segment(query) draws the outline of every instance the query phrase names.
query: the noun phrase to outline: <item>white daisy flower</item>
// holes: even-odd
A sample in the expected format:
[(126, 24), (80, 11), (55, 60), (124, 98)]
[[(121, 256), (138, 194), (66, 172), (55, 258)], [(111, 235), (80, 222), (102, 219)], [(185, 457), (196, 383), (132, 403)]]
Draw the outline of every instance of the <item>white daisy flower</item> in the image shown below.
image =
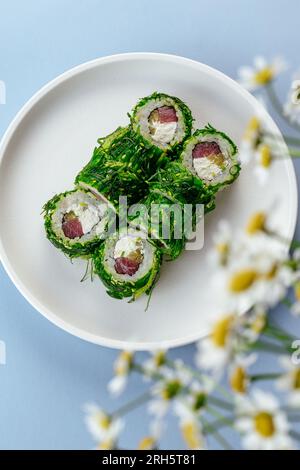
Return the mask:
[(230, 361), (234, 353), (235, 339), (235, 330), (237, 318), (234, 314), (228, 314), (226, 315), (217, 315), (213, 321), (211, 329), (211, 334), (197, 343), (197, 352), (195, 358), (196, 365), (200, 368), (211, 370), (215, 373), (217, 373), (224, 370), (225, 365)]
[[(292, 305), (290, 309), (291, 313), (296, 316), (300, 316), (300, 281), (297, 279), (294, 284), (293, 289), (294, 291), (295, 301)], [(299, 277), (298, 276), (298, 271), (299, 273), (298, 269), (295, 273), (295, 276)]]
[(179, 397), (176, 401), (174, 405), (174, 411), (175, 415), (179, 418), (180, 422), (190, 422), (198, 418), (202, 412), (204, 407), (206, 403), (207, 397), (212, 389), (212, 385), (207, 385), (201, 384), (197, 381), (193, 381), (189, 387), (188, 392)]
[(290, 357), (286, 356), (279, 357), (280, 364), (286, 372), (282, 374), (282, 376), (277, 380), (277, 384), (278, 388), (284, 391), (288, 392), (288, 401), (291, 406), (295, 407), (300, 408), (300, 365), (297, 365), (292, 362)]
[(213, 235), (213, 240), (214, 248), (209, 254), (211, 261), (218, 265), (225, 266), (227, 263), (231, 252), (233, 236), (231, 228), (227, 220), (221, 220), (218, 224), (216, 232)]
[(204, 450), (206, 447), (204, 436), (203, 436), (200, 422), (195, 420), (188, 421), (181, 421), (180, 426), (181, 433), (185, 443), (190, 450)]
[(288, 96), (287, 101), (284, 107), (284, 112), (286, 116), (290, 119), (290, 121), (300, 124), (300, 72), (299, 72), (294, 76), (294, 80), (292, 81), (291, 88), (290, 88)]
[(203, 449), (205, 445), (204, 437), (201, 430), (201, 424), (199, 417), (201, 414), (206, 403), (207, 395), (209, 392), (208, 388), (204, 387), (198, 382), (192, 382), (187, 393), (176, 400), (174, 407), (174, 411), (179, 420), (179, 426), (184, 440), (188, 448), (194, 450), (199, 449)]
[(239, 79), (240, 84), (250, 91), (252, 91), (258, 88), (266, 85), (273, 81), (280, 73), (286, 69), (286, 64), (283, 59), (278, 57), (273, 59), (269, 64), (262, 56), (258, 56), (254, 58), (254, 66), (252, 67), (246, 66), (240, 67), (238, 71)]
[(290, 308), (291, 313), (295, 316), (298, 317), (300, 316), (300, 301), (298, 301), (294, 303)]
[(155, 449), (160, 438), (164, 428), (164, 424), (162, 420), (158, 419), (156, 419), (150, 423), (150, 431), (149, 435), (141, 439), (138, 445), (138, 450), (151, 450)]
[(229, 376), (229, 383), (231, 388), (234, 393), (244, 395), (247, 391), (250, 384), (250, 380), (248, 374), (248, 368), (256, 362), (257, 356), (256, 354), (251, 354), (247, 356), (236, 355), (233, 362), (234, 363), (230, 364), (228, 372)]
[(263, 185), (266, 183), (270, 175), (270, 170), (273, 164), (276, 160), (289, 157), (285, 144), (282, 140), (280, 135), (277, 135), (270, 131), (265, 123), (265, 109), (261, 106), (257, 106), (257, 112), (249, 121), (240, 145), (239, 153), (242, 164), (252, 164), (252, 168), (256, 176), (259, 183)]
[(175, 364), (175, 369), (164, 366), (160, 370), (161, 379), (156, 382), (152, 389), (153, 399), (149, 404), (148, 409), (150, 413), (160, 420), (165, 415), (168, 410), (170, 405), (178, 396), (182, 392), (184, 388), (188, 386), (191, 381), (192, 376), (188, 370), (184, 368), (182, 363), (178, 360)]
[(93, 438), (98, 444), (97, 449), (114, 449), (117, 440), (122, 430), (124, 425), (123, 421), (119, 418), (111, 417), (94, 403), (84, 405), (85, 417), (85, 422), (88, 430), (91, 434)]
[(289, 153), (285, 143), (280, 136), (273, 134), (266, 134), (262, 138), (260, 143), (257, 146), (254, 156), (255, 164), (254, 171), (260, 184), (264, 185), (267, 181), (271, 174), (270, 170), (275, 162), (280, 160), (289, 158)]
[(257, 341), (257, 340), (262, 333), (265, 328), (267, 324), (267, 314), (265, 309), (261, 305), (257, 305), (244, 315), (240, 317), (240, 335), (248, 344), (252, 344)]
[(271, 307), (284, 297), (285, 293), (293, 278), (292, 271), (284, 266), (287, 259), (284, 246), (276, 240), (262, 233), (259, 233), (250, 237), (245, 237), (239, 249), (239, 256), (234, 256), (231, 263), (217, 273), (215, 281), (221, 296), (224, 307), (227, 311), (234, 311), (243, 313), (256, 304), (260, 304)]
[(155, 351), (151, 351), (151, 357), (147, 359), (147, 360), (143, 362), (143, 368), (145, 373), (146, 379), (150, 379), (152, 375), (158, 372), (161, 367), (165, 365), (166, 361), (166, 357), (167, 351), (165, 350), (157, 350)]
[(253, 116), (249, 121), (246, 128), (243, 138), (240, 145), (239, 152), (240, 159), (243, 165), (247, 164), (253, 161), (253, 156), (258, 146), (261, 142), (263, 137), (262, 126), (261, 121), (258, 116)]
[(236, 399), (237, 407), (236, 411), (237, 415), (237, 419), (235, 425), (242, 435), (242, 443), (245, 448), (251, 450), (277, 450), (293, 448), (293, 443), (289, 435), (290, 426), (285, 415), (280, 409), (280, 405), (276, 398), (271, 394), (255, 389), (249, 397), (239, 395)]
[(261, 143), (254, 154), (256, 164), (254, 168), (254, 172), (260, 185), (264, 185), (266, 184), (270, 175), (270, 168), (272, 164), (274, 157), (270, 145), (265, 143)]
[(246, 127), (239, 150), (240, 160), (241, 158), (242, 163), (246, 164), (253, 161), (253, 155), (256, 150), (260, 144), (264, 141), (265, 137), (268, 133), (265, 127), (266, 111), (266, 105), (264, 101), (260, 100), (255, 109), (255, 113), (249, 120)]
[(115, 396), (119, 396), (124, 390), (127, 384), (128, 376), (132, 366), (133, 357), (133, 353), (130, 351), (122, 351), (117, 358), (114, 365), (115, 376), (109, 381), (107, 386), (110, 393)]
[(265, 232), (266, 230), (267, 215), (265, 211), (257, 211), (249, 217), (249, 218), (246, 225), (246, 232), (248, 235), (252, 235), (256, 234), (260, 232)]

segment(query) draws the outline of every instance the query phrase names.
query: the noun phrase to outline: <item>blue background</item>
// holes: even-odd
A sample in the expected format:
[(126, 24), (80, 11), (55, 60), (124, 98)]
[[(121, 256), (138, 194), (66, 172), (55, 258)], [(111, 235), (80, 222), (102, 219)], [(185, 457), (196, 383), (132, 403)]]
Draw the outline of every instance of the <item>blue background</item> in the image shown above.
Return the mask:
[[(0, 80), (5, 80), (7, 91), (7, 105), (0, 105), (0, 135), (4, 132), (12, 118), (20, 108), (40, 87), (60, 73), (80, 63), (98, 57), (122, 52), (145, 51), (173, 53), (195, 59), (215, 67), (234, 78), (239, 65), (251, 63), (254, 56), (260, 53), (269, 58), (281, 53), (294, 69), (299, 67), (299, 32), (300, 2), (296, 0), (187, 0), (183, 1), (173, 0), (112, 0), (108, 2), (98, 0), (2, 0), (0, 4)], [(139, 394), (145, 387), (139, 377), (134, 377), (124, 397), (115, 402), (107, 395), (106, 384), (111, 376), (111, 367), (117, 352), (86, 343), (56, 328), (34, 310), (22, 297), (0, 266), (0, 339), (5, 340), (7, 349), (7, 366), (0, 366), (0, 449), (50, 448), (54, 449), (91, 448), (93, 443), (83, 424), (82, 404), (94, 399), (109, 410), (131, 397)], [(147, 417), (142, 409), (131, 414), (122, 443), (124, 447), (134, 447), (139, 438), (147, 431)], [(182, 448), (182, 440), (171, 425), (163, 440), (163, 448)], [(192, 361), (194, 350), (193, 345), (172, 351), (173, 356)], [(277, 83), (280, 96), (285, 97), (290, 77), (287, 72)], [(277, 318), (291, 328), (297, 328), (296, 321), (288, 319), (283, 309), (275, 312)], [(271, 358), (263, 357), (261, 366), (272, 368)]]

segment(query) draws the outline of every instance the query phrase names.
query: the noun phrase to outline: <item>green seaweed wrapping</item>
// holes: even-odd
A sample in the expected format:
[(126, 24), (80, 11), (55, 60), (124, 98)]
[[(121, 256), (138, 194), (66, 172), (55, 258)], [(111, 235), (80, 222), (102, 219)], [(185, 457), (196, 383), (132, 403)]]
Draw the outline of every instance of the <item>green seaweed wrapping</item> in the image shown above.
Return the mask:
[[(67, 191), (66, 192), (56, 195), (45, 204), (43, 208), (44, 224), (48, 240), (56, 247), (62, 251), (71, 258), (82, 257), (90, 257), (97, 246), (101, 244), (114, 219), (114, 215), (111, 210), (106, 204), (99, 202), (93, 194), (83, 189)], [(63, 230), (63, 220), (66, 214), (72, 212), (73, 221), (76, 217), (74, 215), (74, 204), (85, 209), (89, 204), (93, 206), (94, 213), (99, 209), (99, 222), (89, 233), (74, 237), (75, 233), (71, 233), (72, 238), (68, 238)], [(71, 231), (79, 228), (77, 224), (75, 227), (71, 227)], [(70, 211), (67, 210), (70, 206)]]
[(237, 147), (231, 139), (223, 132), (217, 130), (208, 124), (204, 129), (199, 129), (194, 132), (192, 136), (185, 141), (182, 152), (180, 156), (180, 162), (197, 178), (203, 181), (204, 185), (216, 192), (228, 185), (234, 182), (239, 175), (241, 168), (238, 158), (238, 151)]
[(157, 172), (149, 182), (150, 191), (159, 192), (172, 200), (176, 200), (186, 204), (204, 204), (205, 214), (215, 208), (215, 189), (205, 186), (204, 182), (197, 177), (188, 169), (179, 162), (170, 162), (165, 168), (157, 171)]
[(158, 168), (165, 165), (168, 160), (163, 150), (144, 140), (141, 135), (135, 132), (130, 125), (123, 128), (119, 128), (113, 133), (106, 137), (98, 139), (101, 149), (107, 154), (109, 159), (123, 163), (125, 171), (134, 172), (140, 179), (141, 184), (155, 173)]
[(90, 190), (117, 208), (120, 196), (127, 196), (128, 204), (132, 204), (144, 196), (147, 186), (142, 173), (142, 169), (135, 168), (131, 168), (131, 162), (126, 163), (126, 149), (124, 149), (124, 158), (114, 159), (100, 146), (95, 149), (91, 160), (76, 177), (75, 184)]
[[(99, 277), (107, 289), (107, 293), (114, 298), (119, 299), (131, 297), (131, 301), (135, 300), (144, 293), (150, 294), (158, 278), (162, 259), (162, 254), (151, 242), (140, 236), (143, 246), (143, 259), (141, 266), (137, 272), (131, 275), (116, 272), (114, 254), (118, 241), (124, 236), (122, 232), (116, 232), (105, 240), (105, 241), (95, 252), (93, 257), (94, 271)], [(129, 238), (132, 233), (136, 233), (134, 229), (129, 229)]]

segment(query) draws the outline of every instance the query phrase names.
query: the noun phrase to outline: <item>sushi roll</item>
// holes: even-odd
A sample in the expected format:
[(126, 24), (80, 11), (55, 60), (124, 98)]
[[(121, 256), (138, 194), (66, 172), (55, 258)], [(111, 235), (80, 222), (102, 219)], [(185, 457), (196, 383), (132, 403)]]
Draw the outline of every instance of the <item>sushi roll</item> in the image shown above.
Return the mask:
[(106, 235), (112, 220), (113, 215), (107, 204), (100, 200), (92, 193), (83, 189), (77, 189), (56, 195), (46, 203), (43, 209), (45, 230), (48, 238), (52, 244), (61, 250), (71, 258), (90, 256), (92, 252)]
[(119, 196), (127, 196), (128, 204), (136, 203), (146, 193), (146, 184), (141, 176), (141, 171), (133, 171), (130, 166), (121, 159), (117, 159), (111, 158), (101, 146), (95, 148), (92, 158), (76, 177), (75, 184), (92, 192), (98, 197), (113, 207), (118, 212)]
[(93, 257), (94, 265), (94, 271), (100, 278), (107, 289), (107, 293), (112, 297), (119, 299), (130, 297), (134, 300), (144, 293), (150, 293), (158, 277), (161, 264), (161, 253), (145, 236), (142, 232), (129, 228), (115, 233), (106, 239), (104, 243), (96, 250)]
[(189, 137), (191, 134), (193, 120), (191, 112), (187, 105), (178, 98), (162, 93), (156, 92), (149, 96), (142, 98), (137, 104), (133, 111), (131, 118), (131, 125), (136, 134), (140, 136), (141, 141), (146, 145), (151, 145), (160, 150), (166, 152), (176, 153), (185, 139)]
[(231, 183), (238, 177), (240, 170), (237, 147), (225, 133), (216, 130), (212, 126), (208, 125), (206, 128), (198, 130), (185, 142), (183, 150), (181, 154), (180, 160), (184, 166), (192, 172), (192, 174), (202, 180), (206, 185), (218, 190)]
[(170, 162), (165, 168), (158, 170), (154, 177), (149, 180), (149, 190), (157, 192), (173, 200), (179, 201), (184, 204), (190, 204), (194, 205), (199, 204), (203, 204), (206, 212), (208, 212), (215, 207), (215, 191), (206, 185), (188, 169), (179, 162)]
[(168, 197), (155, 191), (150, 191), (148, 195), (138, 204), (130, 209), (128, 216), (128, 222), (130, 226), (137, 228), (144, 232), (153, 242), (165, 256), (171, 260), (176, 259), (182, 252), (184, 248), (186, 240), (184, 234), (184, 203), (176, 200), (172, 200)]

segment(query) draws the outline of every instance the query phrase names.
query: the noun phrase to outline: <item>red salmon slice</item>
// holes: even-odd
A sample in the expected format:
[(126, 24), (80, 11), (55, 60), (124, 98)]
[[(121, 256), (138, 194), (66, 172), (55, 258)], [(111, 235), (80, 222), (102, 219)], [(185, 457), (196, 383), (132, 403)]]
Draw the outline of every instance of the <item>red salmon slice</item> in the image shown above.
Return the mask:
[(84, 234), (82, 227), (82, 225), (78, 218), (74, 217), (76, 218), (73, 218), (63, 222), (62, 226), (62, 230), (63, 230), (65, 236), (70, 239), (79, 238), (83, 236)]
[(138, 261), (134, 260), (124, 257), (120, 257), (115, 259), (115, 269), (118, 274), (126, 274), (130, 276), (134, 275), (137, 271), (139, 268), (140, 263)]

